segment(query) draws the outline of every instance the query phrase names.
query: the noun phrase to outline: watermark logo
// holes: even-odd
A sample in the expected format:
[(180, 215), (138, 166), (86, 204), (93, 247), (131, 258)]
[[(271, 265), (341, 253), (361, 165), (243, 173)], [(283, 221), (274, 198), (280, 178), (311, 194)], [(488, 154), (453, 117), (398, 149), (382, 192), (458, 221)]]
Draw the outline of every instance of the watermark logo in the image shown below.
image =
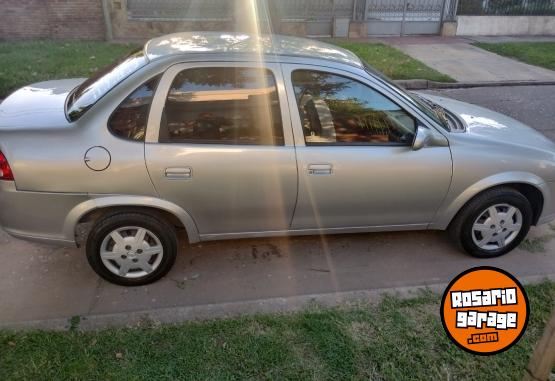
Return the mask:
[(478, 267), (466, 271), (456, 277), (449, 285), (445, 291), (441, 305), (441, 316), (444, 329), (453, 342), (466, 351), (474, 354), (487, 355), (499, 353), (508, 349), (517, 342), (524, 333), (528, 323), (529, 315), (529, 302), (524, 289), (515, 277), (503, 270), (492, 267)]

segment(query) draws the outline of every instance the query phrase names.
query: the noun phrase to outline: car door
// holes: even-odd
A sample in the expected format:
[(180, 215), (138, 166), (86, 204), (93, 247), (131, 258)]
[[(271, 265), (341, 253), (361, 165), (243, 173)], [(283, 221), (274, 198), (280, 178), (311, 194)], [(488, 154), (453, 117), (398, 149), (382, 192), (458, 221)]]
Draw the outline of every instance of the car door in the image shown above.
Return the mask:
[(297, 172), (294, 146), (285, 92), (279, 66), (236, 63), (192, 63), (173, 66), (163, 76), (150, 114), (145, 150), (147, 169), (160, 196), (181, 206), (189, 213), (197, 225), (201, 237), (246, 233), (287, 230), (291, 222), (297, 194)]
[(412, 145), (418, 125), (423, 125), (422, 118), (413, 110), (409, 112), (401, 100), (395, 97), (393, 91), (387, 94), (382, 86), (379, 91), (371, 86), (371, 82), (362, 77), (336, 69), (298, 65), (283, 65), (286, 80), (297, 148), (297, 157), (299, 172), (299, 196), (291, 229), (333, 229), (371, 227), (376, 228), (394, 226), (398, 229), (425, 228), (432, 220), (447, 192), (450, 184), (452, 171), (451, 157), (447, 139), (437, 131), (432, 131), (438, 144), (413, 151)]

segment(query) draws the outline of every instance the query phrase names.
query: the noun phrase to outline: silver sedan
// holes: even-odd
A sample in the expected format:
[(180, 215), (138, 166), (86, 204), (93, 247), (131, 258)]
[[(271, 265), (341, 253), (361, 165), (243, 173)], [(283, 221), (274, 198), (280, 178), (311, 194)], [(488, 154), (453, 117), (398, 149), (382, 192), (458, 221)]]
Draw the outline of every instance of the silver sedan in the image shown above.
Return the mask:
[(177, 229), (185, 230), (189, 242), (255, 237), (430, 229), (450, 231), (454, 242), (471, 255), (488, 258), (508, 253), (524, 239), (531, 226), (555, 219), (555, 145), (541, 134), (508, 117), (469, 104), (400, 89), (348, 51), (316, 41), (276, 36), (254, 36), (225, 33), (180, 33), (150, 40), (141, 50), (89, 78), (42, 82), (16, 91), (0, 105), (0, 225), (13, 236), (46, 242), (86, 246), (86, 255), (93, 269), (102, 277), (120, 285), (145, 285), (165, 275), (174, 263), (178, 249)]

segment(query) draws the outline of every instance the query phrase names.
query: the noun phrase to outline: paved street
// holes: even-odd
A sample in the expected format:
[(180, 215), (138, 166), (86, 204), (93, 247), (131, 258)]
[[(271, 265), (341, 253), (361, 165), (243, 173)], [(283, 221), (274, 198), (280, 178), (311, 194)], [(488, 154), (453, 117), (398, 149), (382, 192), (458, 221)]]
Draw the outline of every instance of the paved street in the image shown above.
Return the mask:
[[(191, 246), (184, 244), (176, 265), (167, 278), (153, 285), (136, 288), (123, 288), (101, 281), (89, 267), (82, 249), (52, 247), (15, 240), (0, 232), (2, 265), (0, 271), (0, 325), (24, 321), (136, 311), (158, 308), (189, 306), (300, 295), (443, 283), (465, 269), (478, 265), (493, 265), (506, 269), (520, 277), (555, 274), (555, 233), (548, 225), (533, 230), (531, 237), (543, 237), (533, 245), (534, 252), (519, 249), (504, 257), (491, 260), (477, 260), (455, 250), (445, 235), (439, 232), (421, 232), (366, 234), (339, 236), (242, 240), (208, 243)], [(508, 114), (532, 125), (555, 139), (555, 86), (509, 87), (452, 90), (440, 91), (444, 95), (479, 104)]]
[(555, 86), (517, 86), (513, 87), (479, 87), (464, 89), (452, 89), (429, 91), (430, 93), (434, 93), (482, 106), (510, 116), (538, 130), (555, 141)]

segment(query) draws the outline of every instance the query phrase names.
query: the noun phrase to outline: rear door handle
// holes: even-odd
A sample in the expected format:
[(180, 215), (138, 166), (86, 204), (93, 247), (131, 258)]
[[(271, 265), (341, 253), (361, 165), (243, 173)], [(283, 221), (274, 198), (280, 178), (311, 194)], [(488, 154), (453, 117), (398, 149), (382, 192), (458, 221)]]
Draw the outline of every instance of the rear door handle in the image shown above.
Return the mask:
[(332, 165), (330, 164), (310, 164), (308, 167), (308, 173), (311, 175), (331, 175), (333, 171), (332, 170)]
[(175, 180), (184, 179), (191, 179), (192, 177), (192, 168), (190, 167), (181, 167), (177, 168), (167, 168), (165, 171), (165, 177), (169, 179), (177, 179)]

